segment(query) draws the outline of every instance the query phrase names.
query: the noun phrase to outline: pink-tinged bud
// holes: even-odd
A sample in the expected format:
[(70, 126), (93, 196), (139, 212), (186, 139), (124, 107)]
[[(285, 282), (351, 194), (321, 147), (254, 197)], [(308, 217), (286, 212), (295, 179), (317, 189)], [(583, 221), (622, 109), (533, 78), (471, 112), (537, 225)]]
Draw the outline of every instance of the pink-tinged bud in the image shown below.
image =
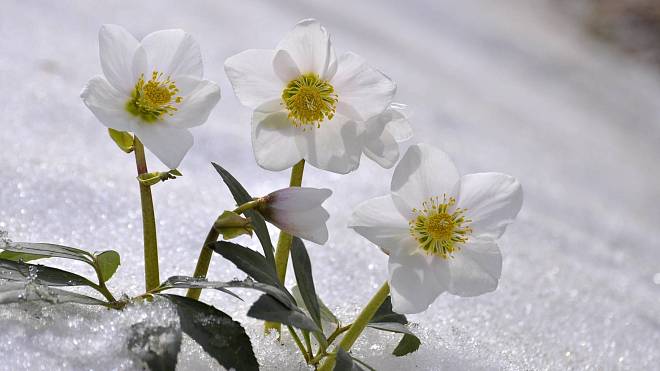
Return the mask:
[(326, 224), (330, 214), (322, 207), (322, 203), (332, 194), (332, 190), (301, 187), (290, 187), (273, 192), (262, 198), (263, 202), (259, 207), (260, 213), (271, 223), (287, 233), (318, 244), (324, 244), (328, 238), (328, 232)]

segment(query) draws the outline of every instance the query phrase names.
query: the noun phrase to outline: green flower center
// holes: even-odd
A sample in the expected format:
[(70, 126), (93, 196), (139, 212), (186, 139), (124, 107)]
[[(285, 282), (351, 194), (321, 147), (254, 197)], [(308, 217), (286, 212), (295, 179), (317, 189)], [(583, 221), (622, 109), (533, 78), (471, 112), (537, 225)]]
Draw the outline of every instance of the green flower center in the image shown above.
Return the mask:
[(432, 254), (447, 259), (455, 252), (460, 250), (460, 244), (465, 243), (473, 229), (466, 225), (472, 221), (464, 216), (466, 209), (457, 208), (453, 210), (456, 200), (452, 197), (448, 198), (444, 194), (442, 200), (438, 197), (433, 197), (422, 203), (422, 209), (413, 209), (415, 217), (409, 221), (411, 236), (419, 243), (419, 248), (428, 254)]
[(282, 94), (282, 98), (289, 113), (288, 116), (294, 126), (306, 128), (315, 126), (320, 127), (320, 123), (325, 119), (331, 120), (335, 113), (338, 96), (335, 92), (333, 86), (327, 81), (320, 79), (318, 75), (311, 73), (302, 75), (288, 83)]
[(163, 73), (154, 71), (150, 80), (145, 81), (144, 74), (141, 75), (131, 95), (131, 99), (126, 104), (126, 110), (132, 114), (139, 117), (146, 122), (154, 122), (159, 120), (164, 115), (172, 116), (177, 110), (176, 104), (180, 104), (184, 98), (177, 96), (179, 90), (174, 81), (170, 80), (170, 76), (164, 77)]

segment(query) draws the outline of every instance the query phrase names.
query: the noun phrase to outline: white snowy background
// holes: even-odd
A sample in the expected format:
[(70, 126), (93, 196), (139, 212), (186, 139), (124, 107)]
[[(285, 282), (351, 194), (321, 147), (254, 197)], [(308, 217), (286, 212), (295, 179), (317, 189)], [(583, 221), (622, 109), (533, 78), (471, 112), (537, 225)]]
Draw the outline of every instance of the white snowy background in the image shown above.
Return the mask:
[[(272, 48), (300, 18), (318, 17), (332, 34), (337, 52), (355, 51), (398, 82), (398, 100), (412, 107), (416, 142), (429, 142), (450, 152), (463, 172), (498, 171), (515, 175), (524, 185), (525, 201), (520, 217), (501, 239), (505, 265), (498, 290), (475, 299), (443, 295), (424, 314), (409, 316), (424, 343), (417, 353), (399, 359), (390, 355), (399, 337), (369, 333), (353, 348), (356, 355), (380, 370), (660, 370), (660, 75), (655, 66), (646, 66), (593, 39), (576, 22), (545, 1), (349, 1), (34, 1), (2, 0), (0, 7), (0, 225), (14, 241), (53, 242), (94, 250), (115, 249), (121, 253), (122, 265), (109, 285), (113, 292), (137, 295), (143, 291), (140, 206), (133, 158), (120, 152), (77, 95), (87, 80), (100, 72), (97, 33), (101, 23), (122, 24), (139, 38), (157, 29), (182, 28), (193, 34), (202, 46), (206, 77), (221, 84), (223, 97), (206, 124), (194, 130), (196, 143), (180, 168), (184, 178), (154, 186), (161, 260), (161, 277), (191, 273), (203, 238), (215, 217), (234, 203), (209, 161), (217, 161), (231, 171), (256, 196), (287, 185), (289, 174), (264, 171), (254, 163), (250, 141), (249, 110), (240, 106), (223, 71), (224, 58), (248, 48)], [(171, 307), (161, 304), (132, 306), (123, 312), (77, 306), (12, 306), (0, 308), (0, 370), (127, 370), (139, 367), (125, 349), (130, 324), (176, 320)], [(359, 201), (387, 193), (391, 172), (365, 160), (356, 173), (341, 177), (307, 167), (303, 185), (332, 188), (335, 194), (327, 201), (331, 236), (327, 246), (308, 245), (320, 294), (326, 303), (348, 322), (386, 277), (386, 258), (377, 248), (344, 227), (348, 216)], [(202, 298), (244, 322), (264, 370), (306, 370), (291, 341), (282, 346), (262, 335), (261, 322), (245, 317), (249, 305), (224, 294), (205, 292)], [(179, 360), (180, 370), (219, 369), (218, 365), (188, 339)], [(221, 280), (244, 276), (229, 263), (215, 256), (209, 276)], [(44, 260), (87, 275), (93, 273), (82, 264)], [(165, 169), (153, 156), (149, 158), (152, 170)], [(256, 299), (256, 293), (241, 292), (247, 299)], [(257, 240), (241, 240), (257, 249)]]

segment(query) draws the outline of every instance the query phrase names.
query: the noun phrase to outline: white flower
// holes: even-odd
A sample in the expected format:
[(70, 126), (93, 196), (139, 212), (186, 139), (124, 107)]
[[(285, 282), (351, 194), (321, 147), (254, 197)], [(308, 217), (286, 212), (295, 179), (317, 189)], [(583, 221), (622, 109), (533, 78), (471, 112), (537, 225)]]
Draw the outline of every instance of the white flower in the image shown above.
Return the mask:
[(177, 168), (194, 141), (188, 129), (203, 124), (220, 97), (219, 87), (213, 82), (202, 79), (202, 60), (199, 46), (192, 36), (181, 30), (163, 30), (149, 34), (139, 42), (125, 28), (115, 25), (103, 25), (99, 32), (100, 61), (105, 77), (96, 76), (89, 81), (81, 93), (81, 98), (103, 125), (116, 130), (132, 132), (167, 166), (172, 169)]
[(326, 223), (329, 217), (328, 212), (322, 207), (322, 203), (332, 194), (332, 190), (301, 187), (290, 187), (273, 192), (262, 198), (263, 202), (257, 208), (264, 218), (282, 230), (295, 236), (320, 244), (327, 242), (328, 234)]
[(300, 22), (277, 46), (275, 50), (247, 50), (229, 58), (225, 63), (225, 70), (241, 103), (255, 110), (252, 119), (252, 136), (253, 148), (257, 163), (265, 169), (276, 171), (287, 169), (303, 159), (315, 167), (338, 173), (347, 173), (358, 168), (364, 145), (362, 135), (363, 123), (385, 111), (390, 104), (397, 86), (387, 76), (369, 66), (360, 56), (349, 52), (337, 58), (328, 33), (317, 20), (309, 19)]
[(417, 313), (423, 311), (444, 291), (461, 296), (476, 296), (496, 289), (501, 272), (501, 254), (495, 241), (501, 236), (507, 226), (517, 215), (522, 205), (522, 190), (518, 181), (510, 176), (498, 173), (476, 173), (460, 177), (454, 164), (444, 152), (431, 146), (421, 144), (411, 146), (395, 169), (393, 176), (390, 195), (369, 200), (359, 205), (352, 216), (350, 227), (389, 254), (388, 272), (394, 311), (401, 313)]

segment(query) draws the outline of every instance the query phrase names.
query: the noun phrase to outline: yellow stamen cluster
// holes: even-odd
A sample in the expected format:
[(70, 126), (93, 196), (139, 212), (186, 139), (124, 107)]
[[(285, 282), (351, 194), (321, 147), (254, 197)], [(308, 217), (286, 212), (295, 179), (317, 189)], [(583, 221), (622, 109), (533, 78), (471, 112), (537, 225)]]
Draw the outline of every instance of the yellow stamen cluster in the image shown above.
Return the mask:
[(320, 79), (318, 75), (311, 73), (301, 76), (289, 82), (283, 91), (282, 98), (289, 113), (288, 116), (294, 126), (306, 128), (315, 126), (320, 128), (320, 123), (325, 119), (331, 120), (335, 113), (338, 96), (335, 92), (333, 86), (327, 81)]
[(428, 254), (436, 255), (445, 259), (449, 258), (453, 252), (460, 250), (460, 244), (465, 243), (472, 230), (468, 225), (472, 220), (466, 218), (464, 214), (467, 209), (453, 208), (456, 202), (455, 198), (444, 195), (441, 197), (432, 197), (423, 203), (421, 210), (415, 208), (413, 211), (416, 217), (409, 221), (410, 229), (410, 234), (416, 239), (419, 244), (419, 248)]
[(126, 110), (147, 122), (154, 122), (160, 119), (163, 114), (172, 115), (177, 111), (175, 104), (180, 104), (184, 98), (176, 95), (180, 92), (174, 81), (171, 80), (170, 76), (164, 77), (163, 73), (154, 71), (150, 80), (145, 81), (144, 74), (141, 75), (131, 95), (131, 99), (126, 103)]

